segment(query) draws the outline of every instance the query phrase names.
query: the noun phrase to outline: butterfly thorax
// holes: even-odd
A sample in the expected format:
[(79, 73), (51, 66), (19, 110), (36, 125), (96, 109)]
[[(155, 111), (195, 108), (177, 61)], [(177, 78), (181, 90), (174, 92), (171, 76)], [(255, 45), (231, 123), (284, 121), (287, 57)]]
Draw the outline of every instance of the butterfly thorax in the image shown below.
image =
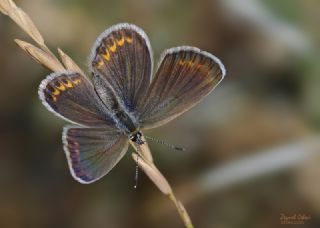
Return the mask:
[(131, 133), (137, 132), (137, 128), (132, 119), (125, 111), (121, 110), (117, 110), (115, 113), (115, 117), (117, 121), (116, 122), (118, 123), (118, 127), (119, 129), (124, 131), (124, 133), (129, 134), (133, 134)]

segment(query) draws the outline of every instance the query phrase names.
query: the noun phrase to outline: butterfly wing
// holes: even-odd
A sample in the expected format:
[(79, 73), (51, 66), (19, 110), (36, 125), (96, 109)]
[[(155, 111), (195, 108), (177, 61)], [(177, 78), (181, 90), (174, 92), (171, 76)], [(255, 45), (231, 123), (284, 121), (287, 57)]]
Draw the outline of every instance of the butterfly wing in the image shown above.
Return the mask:
[[(132, 113), (135, 117), (141, 109), (141, 97), (144, 97), (151, 80), (152, 64), (152, 52), (148, 38), (143, 30), (134, 25), (128, 24), (117, 24), (107, 30), (100, 35), (92, 49), (90, 60), (90, 64), (93, 75), (93, 79), (97, 92), (105, 104), (112, 109), (117, 108), (115, 103), (117, 103), (128, 113)], [(114, 96), (118, 100), (114, 103)]]
[(78, 73), (65, 72), (63, 73), (54, 73), (48, 76), (41, 83), (39, 87), (39, 96), (45, 106), (50, 111), (68, 121), (74, 123), (87, 126), (101, 126), (106, 125), (111, 126), (115, 126), (115, 123), (108, 113), (108, 111), (101, 101), (94, 89), (92, 83), (84, 76)]
[(143, 110), (139, 118), (141, 127), (146, 129), (156, 127), (164, 124), (175, 118), (191, 108), (199, 102), (213, 90), (225, 76), (225, 68), (219, 59), (211, 54), (192, 47), (183, 46), (166, 50), (163, 54), (158, 69), (154, 78), (145, 97)]
[(69, 168), (73, 177), (81, 183), (88, 184), (93, 182), (99, 179), (108, 173), (118, 162), (124, 155), (128, 148), (128, 138), (124, 135), (122, 135), (110, 128), (88, 128), (73, 126), (66, 126), (63, 131), (63, 139), (64, 149), (67, 157)]

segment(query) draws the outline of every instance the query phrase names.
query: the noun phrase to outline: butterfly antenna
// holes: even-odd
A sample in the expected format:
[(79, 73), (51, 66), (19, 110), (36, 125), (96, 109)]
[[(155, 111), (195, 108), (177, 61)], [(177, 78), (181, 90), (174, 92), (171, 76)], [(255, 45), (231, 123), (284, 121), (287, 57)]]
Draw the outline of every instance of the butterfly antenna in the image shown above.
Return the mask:
[(186, 151), (186, 149), (182, 147), (174, 146), (176, 145), (169, 144), (161, 140), (148, 136), (145, 135), (145, 138), (149, 139), (158, 143), (162, 145), (164, 145), (170, 148), (171, 149), (179, 151)]
[(138, 180), (139, 168), (139, 164), (138, 166), (139, 162), (138, 164), (139, 160), (139, 153), (136, 153), (137, 156), (136, 161), (135, 177), (135, 183), (134, 188), (137, 189), (138, 185)]

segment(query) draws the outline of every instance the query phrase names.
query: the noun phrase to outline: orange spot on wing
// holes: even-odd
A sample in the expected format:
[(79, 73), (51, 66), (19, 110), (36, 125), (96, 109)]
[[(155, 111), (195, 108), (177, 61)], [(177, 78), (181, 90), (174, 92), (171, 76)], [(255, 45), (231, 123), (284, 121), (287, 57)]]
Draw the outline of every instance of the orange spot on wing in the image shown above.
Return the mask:
[(57, 89), (61, 91), (65, 91), (66, 89), (66, 87), (62, 84), (61, 84), (55, 88), (57, 88)]
[(72, 81), (74, 82), (73, 83), (76, 85), (82, 82), (81, 81), (80, 79), (76, 79)]
[(51, 96), (53, 101), (56, 102), (57, 100), (58, 99), (54, 96)]
[(119, 46), (122, 46), (124, 43), (124, 37), (120, 38), (122, 39), (116, 41)]
[(60, 91), (57, 89), (56, 89), (51, 93), (55, 96), (56, 96), (60, 94)]
[(71, 82), (72, 81), (66, 80), (66, 83), (63, 82), (66, 87), (68, 88), (72, 88), (73, 86)]
[(179, 60), (178, 64), (182, 66), (185, 65), (187, 65), (187, 67), (193, 67), (194, 66), (194, 62), (190, 60), (190, 61)]
[(193, 62), (191, 61), (188, 62), (189, 67), (191, 67), (193, 64)]
[(112, 46), (109, 47), (109, 49), (111, 52), (115, 52), (116, 50), (116, 42), (114, 42)]
[(182, 60), (179, 60), (179, 65), (184, 65), (186, 63)]
[(102, 55), (103, 58), (108, 61), (110, 60), (110, 55), (107, 49), (106, 52), (106, 53)]
[(101, 61), (97, 62), (97, 68), (100, 69), (101, 69), (104, 64), (103, 61), (99, 60)]
[(129, 37), (126, 37), (125, 39), (128, 43), (132, 43), (133, 41), (133, 39)]

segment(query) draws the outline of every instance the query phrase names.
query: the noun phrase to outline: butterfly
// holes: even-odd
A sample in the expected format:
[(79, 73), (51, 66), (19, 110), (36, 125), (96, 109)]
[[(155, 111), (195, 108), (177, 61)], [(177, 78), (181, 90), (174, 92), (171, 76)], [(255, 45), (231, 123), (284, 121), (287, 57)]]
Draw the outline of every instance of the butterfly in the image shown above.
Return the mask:
[(185, 46), (177, 47), (165, 50), (161, 56), (157, 69), (153, 78), (153, 55), (148, 37), (142, 29), (133, 24), (121, 23), (110, 27), (99, 36), (94, 44), (89, 58), (90, 78), (78, 72), (69, 71), (49, 74), (39, 85), (39, 96), (46, 109), (73, 124), (63, 127), (62, 140), (70, 171), (75, 180), (85, 184), (89, 184), (103, 177), (115, 166), (128, 150), (130, 140), (137, 145), (143, 144), (141, 130), (154, 128), (165, 124), (193, 107), (212, 91), (221, 81), (226, 73), (225, 67), (218, 58), (211, 54), (194, 47)]

